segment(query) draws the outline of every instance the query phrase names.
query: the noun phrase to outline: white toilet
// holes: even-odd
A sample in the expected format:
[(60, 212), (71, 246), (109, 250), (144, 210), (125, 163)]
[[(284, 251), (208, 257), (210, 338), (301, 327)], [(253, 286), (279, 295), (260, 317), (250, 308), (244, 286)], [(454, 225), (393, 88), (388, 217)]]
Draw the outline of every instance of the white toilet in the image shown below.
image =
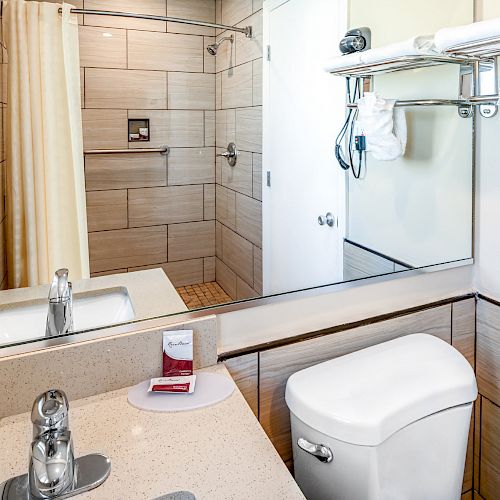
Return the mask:
[(423, 334), (415, 334), (374, 346), (297, 372), (289, 378), (286, 389), (286, 400), (291, 416), (295, 478), (307, 499), (312, 500), (335, 499), (354, 500), (460, 500), (472, 405), (478, 394), (474, 373), (469, 363), (457, 350), (438, 338)]

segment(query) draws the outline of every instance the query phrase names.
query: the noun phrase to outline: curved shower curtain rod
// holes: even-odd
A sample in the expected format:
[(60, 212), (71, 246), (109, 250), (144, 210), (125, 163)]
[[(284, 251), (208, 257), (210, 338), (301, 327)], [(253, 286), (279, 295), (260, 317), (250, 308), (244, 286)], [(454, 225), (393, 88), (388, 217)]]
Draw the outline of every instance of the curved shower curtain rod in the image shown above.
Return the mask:
[[(165, 16), (161, 16), (111, 11), (83, 9), (72, 8), (71, 13), (77, 14), (96, 15), (100, 15), (116, 17), (121, 17), (142, 19), (186, 24), (220, 29), (224, 30), (237, 32), (245, 34), (247, 38), (252, 38), (252, 26), (247, 26), (242, 28), (220, 24), (194, 20)], [(59, 9), (60, 14), (63, 9)]]

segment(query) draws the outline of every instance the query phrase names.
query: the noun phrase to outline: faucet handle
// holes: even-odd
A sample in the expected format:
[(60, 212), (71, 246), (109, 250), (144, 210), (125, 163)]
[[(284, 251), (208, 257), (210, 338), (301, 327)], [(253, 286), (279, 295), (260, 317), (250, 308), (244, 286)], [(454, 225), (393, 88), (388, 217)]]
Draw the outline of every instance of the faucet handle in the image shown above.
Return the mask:
[(35, 437), (39, 436), (45, 432), (52, 430), (69, 429), (69, 405), (68, 400), (64, 392), (60, 390), (52, 389), (46, 392), (41, 394), (36, 398), (32, 408), (31, 419), (34, 426), (33, 433)]

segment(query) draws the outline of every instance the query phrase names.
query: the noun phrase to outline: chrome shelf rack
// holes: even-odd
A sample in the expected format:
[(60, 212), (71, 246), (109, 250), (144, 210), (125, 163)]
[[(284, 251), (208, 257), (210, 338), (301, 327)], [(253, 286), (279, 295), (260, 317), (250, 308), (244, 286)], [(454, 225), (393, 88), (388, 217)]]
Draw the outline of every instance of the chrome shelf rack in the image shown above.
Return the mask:
[(449, 48), (446, 52), (451, 55), (466, 56), (473, 56), (481, 58), (490, 58), (500, 56), (500, 36), (488, 38), (477, 41), (460, 44)]

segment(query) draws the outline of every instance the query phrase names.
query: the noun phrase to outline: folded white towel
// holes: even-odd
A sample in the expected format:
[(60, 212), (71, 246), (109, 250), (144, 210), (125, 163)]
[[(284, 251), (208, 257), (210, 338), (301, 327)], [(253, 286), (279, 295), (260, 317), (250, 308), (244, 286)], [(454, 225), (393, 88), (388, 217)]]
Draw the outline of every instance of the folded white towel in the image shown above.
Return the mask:
[(348, 67), (357, 65), (361, 63), (361, 57), (360, 52), (355, 52), (355, 53), (338, 56), (332, 58), (327, 61), (324, 66), (325, 71), (330, 72), (334, 72)]
[(435, 48), (434, 43), (434, 37), (431, 35), (423, 35), (413, 37), (407, 40), (368, 50), (360, 53), (361, 57), (363, 63), (371, 64), (380, 61), (397, 57), (419, 55), (437, 55), (438, 53)]
[(405, 111), (401, 108), (394, 108), (395, 101), (382, 99), (375, 93), (367, 92), (358, 102), (358, 110), (359, 112), (357, 122), (359, 129), (366, 137), (367, 151), (371, 153), (374, 158), (381, 161), (392, 161), (404, 155), (405, 154), (407, 139), (407, 132)]
[(435, 44), (437, 49), (442, 52), (458, 44), (476, 41), (497, 36), (500, 36), (500, 18), (497, 18), (489, 20), (451, 28), (444, 28), (438, 31), (435, 35)]

